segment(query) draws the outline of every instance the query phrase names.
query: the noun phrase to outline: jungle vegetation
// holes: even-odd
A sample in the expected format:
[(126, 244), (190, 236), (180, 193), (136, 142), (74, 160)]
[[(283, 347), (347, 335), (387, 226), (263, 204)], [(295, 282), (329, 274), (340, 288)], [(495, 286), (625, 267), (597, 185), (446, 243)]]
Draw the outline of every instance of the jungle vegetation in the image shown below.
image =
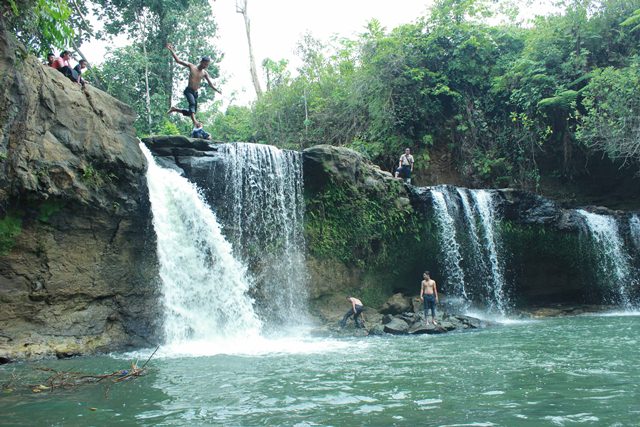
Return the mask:
[[(200, 104), (206, 106), (200, 117), (214, 140), (268, 143), (285, 148), (303, 149), (319, 143), (351, 147), (390, 171), (405, 146), (413, 149), (419, 168), (429, 168), (437, 153), (447, 152), (460, 175), (467, 177), (470, 184), (496, 187), (509, 186), (537, 191), (543, 173), (570, 179), (575, 172), (576, 156), (601, 156), (636, 170), (640, 159), (640, 0), (565, 0), (554, 3), (553, 12), (524, 21), (518, 19), (518, 7), (513, 1), (467, 0), (436, 0), (428, 15), (389, 30), (373, 19), (358, 37), (321, 41), (308, 34), (298, 44), (301, 65), (293, 71), (286, 60), (268, 59), (261, 64), (266, 90), (249, 106), (231, 105), (223, 112), (206, 87)], [(212, 70), (215, 78), (220, 55), (213, 41), (216, 29), (208, 0), (96, 0), (87, 3), (74, 0), (11, 0), (1, 13), (12, 18), (17, 32), (26, 44), (41, 54), (54, 44), (77, 45), (88, 38), (128, 34), (131, 44), (113, 50), (103, 63), (91, 70), (98, 85), (136, 109), (139, 117), (136, 126), (139, 134), (189, 132), (188, 122), (179, 117), (168, 117), (164, 112), (177, 92), (179, 74), (164, 47), (171, 40), (181, 55), (191, 58), (206, 50), (213, 58)], [(95, 33), (84, 16), (90, 12), (100, 17), (105, 28)], [(200, 25), (189, 25), (195, 19)]]

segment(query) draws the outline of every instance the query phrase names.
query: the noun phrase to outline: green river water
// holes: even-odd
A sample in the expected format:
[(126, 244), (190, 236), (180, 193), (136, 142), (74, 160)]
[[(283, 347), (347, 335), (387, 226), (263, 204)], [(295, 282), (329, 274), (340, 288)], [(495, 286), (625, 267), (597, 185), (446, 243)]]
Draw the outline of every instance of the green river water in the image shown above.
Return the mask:
[[(265, 351), (192, 357), (161, 355), (152, 359), (148, 375), (106, 388), (102, 385), (89, 385), (77, 390), (34, 393), (24, 386), (17, 386), (11, 391), (4, 390), (0, 396), (0, 425), (17, 426), (105, 426), (109, 425), (176, 426), (208, 425), (221, 426), (518, 426), (640, 426), (640, 376), (638, 348), (640, 343), (640, 317), (611, 315), (557, 318), (507, 324), (473, 332), (426, 336), (280, 340), (269, 344), (255, 343)], [(146, 359), (151, 351), (144, 351), (139, 354), (124, 354), (0, 366), (0, 384), (6, 383), (12, 373), (30, 384), (47, 376), (34, 369), (38, 365), (61, 370), (109, 373), (126, 367), (132, 358)]]

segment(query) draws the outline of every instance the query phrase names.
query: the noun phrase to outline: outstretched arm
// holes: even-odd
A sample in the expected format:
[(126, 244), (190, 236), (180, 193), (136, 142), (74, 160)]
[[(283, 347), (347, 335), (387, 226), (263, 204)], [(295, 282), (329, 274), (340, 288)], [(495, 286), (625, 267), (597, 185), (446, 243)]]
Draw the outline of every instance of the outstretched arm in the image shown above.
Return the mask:
[(180, 60), (177, 56), (172, 45), (173, 44), (167, 43), (166, 47), (171, 53), (175, 61), (180, 65), (187, 67), (189, 67), (191, 64), (187, 62)]
[(214, 86), (209, 77), (209, 73), (205, 74), (205, 78), (212, 89), (220, 94), (222, 94), (222, 92)]

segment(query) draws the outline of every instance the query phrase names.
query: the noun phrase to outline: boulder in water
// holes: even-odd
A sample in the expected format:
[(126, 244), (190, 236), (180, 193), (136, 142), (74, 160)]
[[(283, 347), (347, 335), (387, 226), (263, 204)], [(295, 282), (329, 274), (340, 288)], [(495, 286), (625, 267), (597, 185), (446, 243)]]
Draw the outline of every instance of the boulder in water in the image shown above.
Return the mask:
[(401, 314), (407, 312), (412, 312), (411, 298), (405, 296), (401, 293), (397, 293), (393, 295), (385, 302), (380, 310), (381, 313), (386, 314), (396, 315)]
[(385, 334), (384, 325), (380, 324), (375, 324), (369, 331), (369, 335), (375, 335), (377, 336)]
[(395, 317), (392, 321), (384, 325), (384, 332), (391, 334), (398, 335), (407, 333), (409, 329), (409, 324), (403, 320)]

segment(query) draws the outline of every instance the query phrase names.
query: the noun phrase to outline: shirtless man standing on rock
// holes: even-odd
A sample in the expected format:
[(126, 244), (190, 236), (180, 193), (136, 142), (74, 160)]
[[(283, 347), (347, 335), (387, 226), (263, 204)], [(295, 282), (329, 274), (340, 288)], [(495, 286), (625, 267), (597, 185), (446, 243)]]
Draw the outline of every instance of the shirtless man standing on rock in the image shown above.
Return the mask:
[(179, 109), (172, 106), (168, 112), (169, 114), (171, 113), (178, 112), (187, 117), (191, 117), (194, 126), (198, 123), (195, 117), (197, 106), (198, 91), (203, 78), (206, 80), (213, 90), (221, 94), (223, 93), (213, 85), (206, 70), (209, 66), (211, 60), (209, 56), (204, 56), (197, 66), (188, 62), (180, 60), (177, 56), (172, 45), (167, 43), (167, 48), (171, 53), (176, 63), (185, 67), (189, 68), (189, 79), (187, 88), (183, 92), (188, 102), (188, 110)]
[(423, 273), (423, 279), (421, 283), (420, 299), (424, 304), (424, 315), (425, 321), (427, 325), (429, 324), (428, 319), (428, 312), (430, 308), (433, 324), (437, 325), (435, 318), (435, 304), (439, 302), (437, 289), (436, 282), (430, 278), (430, 274), (428, 270)]

